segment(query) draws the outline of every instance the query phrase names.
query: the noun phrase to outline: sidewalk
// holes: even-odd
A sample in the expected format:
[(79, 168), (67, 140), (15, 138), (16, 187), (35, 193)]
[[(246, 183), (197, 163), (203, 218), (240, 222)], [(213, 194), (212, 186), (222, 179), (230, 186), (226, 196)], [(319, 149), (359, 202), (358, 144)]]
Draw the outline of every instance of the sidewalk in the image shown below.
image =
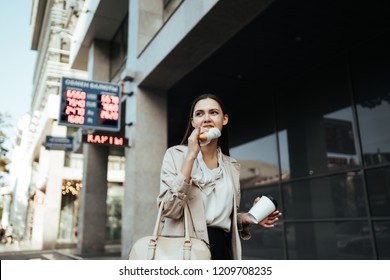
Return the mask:
[(105, 252), (99, 253), (79, 255), (76, 248), (68, 248), (48, 250), (43, 250), (39, 248), (35, 245), (30, 242), (26, 241), (18, 242), (17, 241), (12, 244), (8, 245), (0, 244), (0, 260), (121, 260), (121, 248), (120, 244), (108, 245), (105, 246)]

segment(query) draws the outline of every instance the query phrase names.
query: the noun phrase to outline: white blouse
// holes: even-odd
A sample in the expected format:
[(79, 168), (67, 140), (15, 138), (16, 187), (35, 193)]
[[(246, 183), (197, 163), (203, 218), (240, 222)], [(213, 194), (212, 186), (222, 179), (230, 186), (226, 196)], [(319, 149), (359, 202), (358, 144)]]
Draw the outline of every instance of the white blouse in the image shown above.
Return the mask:
[(195, 173), (192, 177), (194, 183), (199, 186), (202, 191), (202, 197), (205, 210), (206, 224), (209, 226), (221, 228), (228, 232), (231, 230), (231, 216), (233, 209), (233, 197), (234, 193), (233, 184), (227, 175), (226, 177), (225, 167), (222, 160), (222, 155), (220, 149), (218, 149), (218, 168), (210, 170), (204, 162), (202, 157), (202, 153), (200, 152), (197, 159), (198, 161), (198, 167)]

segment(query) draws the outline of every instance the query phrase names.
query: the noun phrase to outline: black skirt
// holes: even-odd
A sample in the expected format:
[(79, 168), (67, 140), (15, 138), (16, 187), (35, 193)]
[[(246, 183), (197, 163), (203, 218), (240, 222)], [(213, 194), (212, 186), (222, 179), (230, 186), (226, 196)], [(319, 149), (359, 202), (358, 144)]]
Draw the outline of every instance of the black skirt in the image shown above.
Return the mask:
[(231, 236), (231, 232), (227, 232), (220, 228), (214, 227), (207, 227), (210, 246), (211, 256), (212, 256), (212, 260), (232, 260)]

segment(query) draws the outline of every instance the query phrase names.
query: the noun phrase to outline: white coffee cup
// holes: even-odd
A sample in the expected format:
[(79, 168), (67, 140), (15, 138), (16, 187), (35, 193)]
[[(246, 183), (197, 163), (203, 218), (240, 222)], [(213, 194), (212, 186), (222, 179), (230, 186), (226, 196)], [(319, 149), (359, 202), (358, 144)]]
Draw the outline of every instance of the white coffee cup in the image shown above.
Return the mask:
[(269, 215), (274, 211), (277, 209), (277, 204), (276, 200), (272, 197), (268, 195), (262, 195), (260, 199), (249, 211), (249, 216), (252, 221), (257, 224), (258, 223)]

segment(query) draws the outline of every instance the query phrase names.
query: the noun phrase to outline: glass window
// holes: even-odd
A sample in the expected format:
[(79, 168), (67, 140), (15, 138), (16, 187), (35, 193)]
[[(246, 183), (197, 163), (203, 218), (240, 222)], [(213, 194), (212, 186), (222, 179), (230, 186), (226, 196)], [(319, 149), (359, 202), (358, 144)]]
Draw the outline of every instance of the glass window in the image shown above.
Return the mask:
[(271, 229), (266, 229), (260, 226), (251, 226), (251, 233), (252, 237), (248, 240), (242, 241), (242, 257), (244, 260), (257, 259), (278, 259), (276, 260), (284, 259), (283, 236), (283, 227), (281, 222), (277, 226)]
[[(277, 141), (275, 132), (273, 99), (273, 95), (262, 95), (260, 104), (256, 99), (259, 97), (254, 95), (245, 98), (247, 102), (236, 103), (228, 109), (228, 114), (232, 116), (229, 122), (231, 131), (234, 136), (231, 140), (234, 147), (229, 150), (232, 157), (236, 158), (241, 165), (240, 175), (241, 195), (240, 212), (247, 212), (253, 205), (254, 199), (265, 194), (274, 197), (281, 207), (281, 198), (278, 184), (280, 179), (277, 149)], [(280, 222), (279, 225), (272, 229), (265, 229), (262, 227), (251, 226), (252, 239), (242, 242), (244, 259), (284, 259), (283, 227)], [(236, 96), (224, 96), (223, 100), (228, 100)], [(253, 88), (248, 90), (248, 92), (253, 91)], [(233, 86), (230, 82), (229, 86)]]
[(388, 34), (374, 41), (370, 41), (358, 48), (353, 50), (351, 56), (351, 68), (354, 92), (356, 96), (357, 109), (364, 161), (365, 165), (390, 164), (390, 131), (389, 127), (390, 117), (390, 57), (389, 53), (390, 45), (390, 40)]
[(287, 183), (283, 185), (284, 218), (294, 219), (311, 218), (361, 217), (367, 215), (365, 204), (361, 173), (355, 172), (347, 172), (349, 173), (325, 177)]
[(370, 206), (371, 215), (376, 216), (390, 216), (390, 167), (383, 168), (368, 170), (366, 172), (366, 176), (368, 195)]
[(302, 260), (307, 259), (318, 260), (339, 259), (373, 259), (373, 252), (368, 222), (362, 221), (352, 222), (326, 222), (304, 223), (290, 223), (286, 225), (287, 237), (287, 245), (288, 259), (297, 259)]
[(61, 207), (59, 227), (58, 238), (60, 241), (69, 242), (77, 242), (77, 238), (78, 230), (77, 231), (78, 224), (78, 220), (80, 204), (79, 197), (82, 185), (81, 180), (68, 180), (64, 179), (62, 182), (61, 191)]
[[(243, 259), (284, 259), (283, 234), (283, 224), (280, 221), (275, 228), (269, 229), (265, 229), (260, 226), (251, 226), (251, 232), (252, 238), (242, 242), (243, 250)], [(275, 198), (280, 206), (280, 194), (278, 190), (278, 185), (269, 185), (255, 186), (248, 186), (242, 189), (241, 195), (242, 195), (241, 199), (240, 212), (247, 212), (252, 207), (254, 199), (258, 196), (265, 194), (269, 195)]]
[(108, 182), (107, 203), (107, 211), (106, 234), (106, 240), (117, 240), (115, 241), (121, 240), (122, 217), (121, 213), (122, 213), (123, 196), (124, 192), (123, 185), (119, 183)]
[(127, 56), (127, 52), (128, 30), (128, 17), (126, 17), (113, 38), (110, 43), (110, 80), (113, 80), (120, 70), (123, 69)]
[(108, 166), (108, 170), (124, 170), (125, 168), (125, 157), (119, 156), (117, 156), (109, 155)]
[(67, 167), (78, 169), (83, 169), (83, 154), (79, 154), (70, 152), (65, 152), (65, 161), (64, 166)]
[(241, 181), (241, 188), (243, 188), (260, 185), (269, 184), (279, 180), (279, 169), (277, 160), (276, 141), (275, 135), (271, 135), (257, 139), (235, 147), (230, 150), (231, 155), (238, 160), (241, 165), (240, 177)]
[(240, 211), (245, 212), (247, 212), (253, 205), (254, 200), (256, 197), (260, 197), (263, 195), (269, 195), (273, 197), (278, 203), (278, 208), (282, 207), (281, 206), (281, 200), (278, 185), (272, 184), (274, 185), (262, 185), (258, 186), (252, 185), (247, 185), (243, 187), (241, 187), (241, 196)]
[(374, 222), (375, 239), (376, 243), (377, 251), (379, 260), (380, 259), (384, 259), (389, 260), (390, 258), (390, 221), (381, 221), (379, 222)]
[[(275, 131), (274, 111), (273, 102), (273, 95), (267, 95), (261, 96), (261, 103), (256, 100), (260, 97), (256, 95), (245, 97), (245, 102), (239, 102), (231, 100), (238, 97), (234, 96), (223, 96), (223, 99), (232, 104), (228, 110), (228, 114), (232, 116), (229, 120), (232, 144), (230, 151), (231, 156), (238, 160), (241, 165), (241, 172), (240, 176), (241, 182), (241, 188), (271, 184), (279, 181), (279, 168), (277, 148), (277, 141)], [(252, 91), (256, 91), (256, 89), (248, 89), (248, 92)], [(229, 83), (230, 87), (238, 86)]]
[(310, 69), (310, 72), (282, 87), (277, 96), (277, 106), (278, 118), (277, 122), (279, 141), (283, 179), (295, 178), (321, 174), (349, 169), (360, 165), (357, 149), (358, 143), (354, 123), (351, 105), (351, 101), (345, 59), (341, 56), (328, 63), (320, 65), (317, 69)]

